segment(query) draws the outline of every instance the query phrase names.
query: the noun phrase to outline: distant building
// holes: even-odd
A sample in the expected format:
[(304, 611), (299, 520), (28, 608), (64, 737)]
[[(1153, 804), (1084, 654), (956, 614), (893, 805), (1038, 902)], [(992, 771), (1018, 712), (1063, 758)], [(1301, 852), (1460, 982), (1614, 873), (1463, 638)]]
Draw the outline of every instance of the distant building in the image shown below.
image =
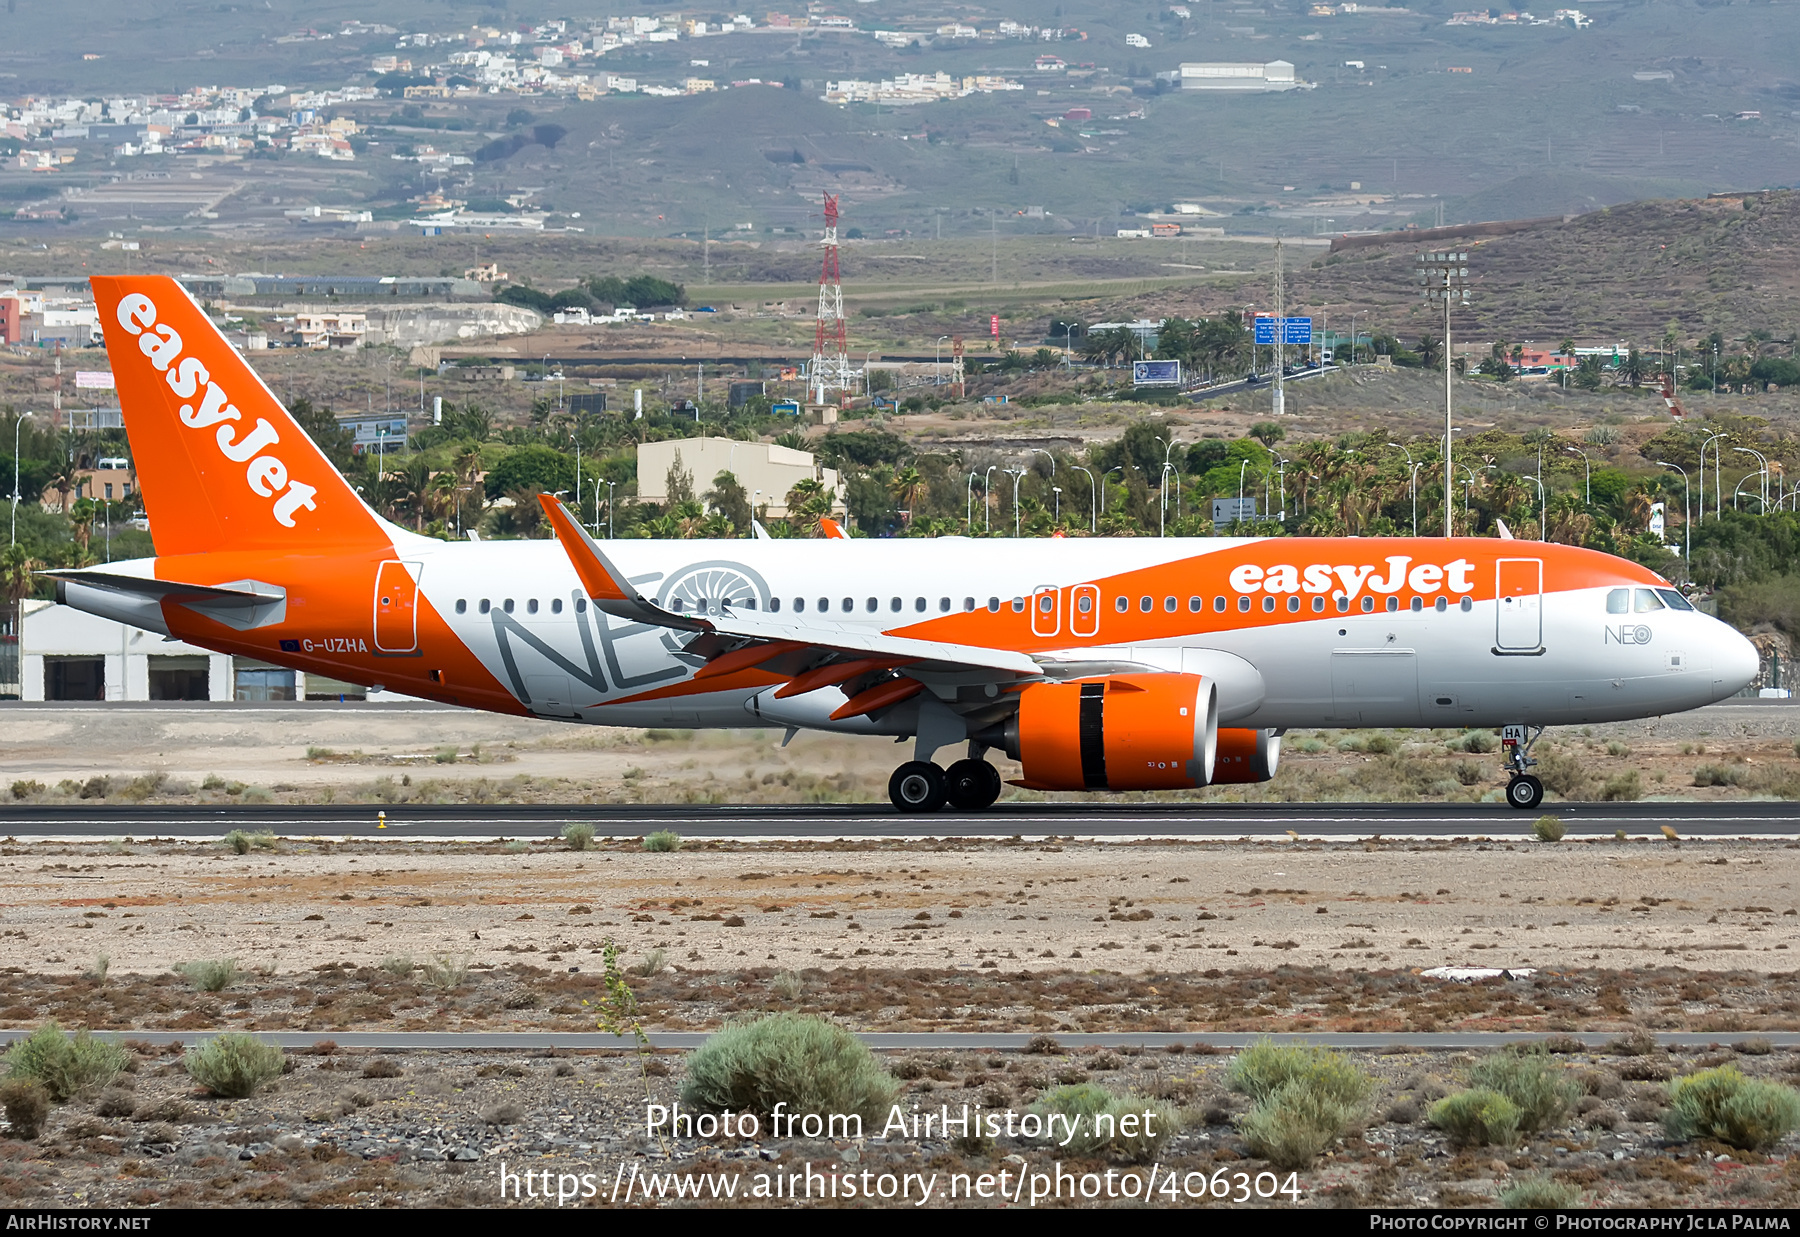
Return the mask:
[(355, 311), (337, 311), (333, 312), (305, 312), (295, 315), (293, 335), (295, 343), (304, 347), (316, 349), (332, 348), (354, 350), (360, 347), (368, 330), (367, 313)]
[(706, 492), (719, 472), (730, 471), (750, 494), (754, 508), (766, 505), (769, 516), (779, 518), (787, 516), (786, 494), (801, 481), (818, 479), (840, 504), (845, 492), (837, 470), (819, 467), (812, 453), (764, 443), (710, 437), (645, 443), (638, 448), (637, 478), (640, 501), (668, 503), (668, 474), (679, 458), (681, 469), (691, 475), (696, 498)]
[(1249, 92), (1293, 90), (1303, 85), (1295, 76), (1295, 66), (1289, 62), (1279, 60), (1263, 64), (1210, 62), (1206, 63), (1183, 63), (1178, 71), (1181, 90), (1211, 90)]

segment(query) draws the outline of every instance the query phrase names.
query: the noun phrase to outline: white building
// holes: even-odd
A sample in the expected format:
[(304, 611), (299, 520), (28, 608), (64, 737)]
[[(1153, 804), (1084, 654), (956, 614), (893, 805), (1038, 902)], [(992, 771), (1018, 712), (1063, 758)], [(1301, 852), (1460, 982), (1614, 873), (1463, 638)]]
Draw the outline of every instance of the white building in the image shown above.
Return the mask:
[(46, 601), (25, 601), (23, 607), (20, 696), (24, 701), (288, 701), (302, 699), (365, 699), (367, 689), (245, 658), (217, 653), (123, 623)]
[(1288, 91), (1303, 85), (1296, 77), (1294, 64), (1278, 60), (1266, 64), (1244, 63), (1182, 63), (1179, 70), (1180, 88), (1184, 90), (1259, 91)]
[(760, 509), (766, 504), (770, 517), (783, 519), (787, 514), (786, 497), (799, 481), (818, 479), (839, 504), (844, 492), (837, 470), (819, 467), (813, 454), (767, 443), (709, 437), (648, 443), (638, 447), (638, 498), (644, 502), (666, 503), (668, 499), (668, 474), (678, 459), (682, 470), (692, 476), (692, 489), (696, 499), (712, 488), (713, 479), (721, 472), (731, 472), (750, 496), (753, 508)]

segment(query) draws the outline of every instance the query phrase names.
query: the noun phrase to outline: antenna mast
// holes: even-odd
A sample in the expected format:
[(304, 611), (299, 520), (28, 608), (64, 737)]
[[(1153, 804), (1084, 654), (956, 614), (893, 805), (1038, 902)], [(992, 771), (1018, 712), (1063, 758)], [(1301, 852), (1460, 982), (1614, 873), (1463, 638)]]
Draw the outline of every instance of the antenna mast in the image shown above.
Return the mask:
[(817, 402), (825, 403), (827, 391), (853, 389), (856, 383), (849, 364), (839, 265), (839, 248), (837, 230), (839, 215), (837, 195), (824, 194), (825, 225), (814, 353), (811, 363), (811, 386), (815, 389)]

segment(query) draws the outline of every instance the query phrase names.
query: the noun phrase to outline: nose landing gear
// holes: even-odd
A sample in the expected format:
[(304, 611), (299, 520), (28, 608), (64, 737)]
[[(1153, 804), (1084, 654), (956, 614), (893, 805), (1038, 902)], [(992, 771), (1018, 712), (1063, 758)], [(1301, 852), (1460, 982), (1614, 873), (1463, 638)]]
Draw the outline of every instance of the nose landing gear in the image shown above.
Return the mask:
[(1513, 774), (1505, 791), (1507, 802), (1513, 809), (1528, 810), (1537, 808), (1543, 800), (1544, 788), (1540, 779), (1528, 773), (1528, 769), (1538, 763), (1529, 753), (1532, 747), (1545, 731), (1543, 726), (1532, 727), (1521, 724), (1504, 726), (1502, 732), (1503, 761)]

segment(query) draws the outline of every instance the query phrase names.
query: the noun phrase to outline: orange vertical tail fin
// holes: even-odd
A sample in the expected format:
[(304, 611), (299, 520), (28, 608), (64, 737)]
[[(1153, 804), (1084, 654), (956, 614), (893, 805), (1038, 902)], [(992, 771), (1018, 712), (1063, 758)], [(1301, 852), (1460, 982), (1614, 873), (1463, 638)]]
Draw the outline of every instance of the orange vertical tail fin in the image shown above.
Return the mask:
[(389, 532), (179, 284), (165, 276), (95, 277), (92, 282), (148, 516), (159, 555), (175, 555), (224, 550), (288, 550), (325, 544), (348, 547), (392, 544)]

